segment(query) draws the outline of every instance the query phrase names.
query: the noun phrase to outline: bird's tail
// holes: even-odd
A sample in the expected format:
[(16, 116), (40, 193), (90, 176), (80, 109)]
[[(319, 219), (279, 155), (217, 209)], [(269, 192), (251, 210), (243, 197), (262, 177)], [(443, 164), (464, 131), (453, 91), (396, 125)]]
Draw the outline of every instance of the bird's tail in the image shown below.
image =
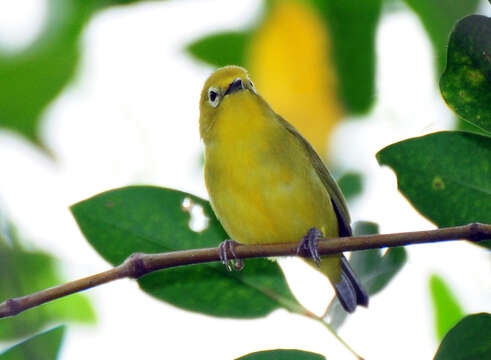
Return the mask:
[(368, 306), (368, 293), (358, 279), (346, 258), (342, 255), (322, 256), (319, 269), (316, 267), (310, 259), (308, 263), (312, 265), (318, 270), (327, 276), (331, 282), (335, 290), (337, 296), (341, 304), (346, 311), (350, 313), (354, 312), (357, 305)]
[(341, 269), (340, 280), (337, 282), (332, 282), (339, 300), (345, 310), (350, 313), (354, 311), (357, 305), (368, 306), (368, 302), (369, 300), (367, 291), (359, 281), (349, 263), (345, 257), (341, 254), (340, 260)]

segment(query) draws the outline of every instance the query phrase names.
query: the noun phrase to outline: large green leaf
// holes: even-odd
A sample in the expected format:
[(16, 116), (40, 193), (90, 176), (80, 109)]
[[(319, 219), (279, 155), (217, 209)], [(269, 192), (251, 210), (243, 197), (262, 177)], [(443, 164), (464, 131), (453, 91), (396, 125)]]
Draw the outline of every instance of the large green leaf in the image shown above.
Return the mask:
[(457, 114), (465, 120), (491, 133), (491, 19), (487, 17), (478, 15), (472, 15), (461, 20), (456, 26), (451, 35), (448, 49), (447, 66), (440, 80), (440, 87), (442, 95), (446, 102)]
[(404, 0), (414, 11), (419, 17), (432, 42), (437, 61), (438, 75), (442, 72), (445, 64), (446, 48), (450, 31), (457, 20), (476, 11), (480, 0)]
[(108, 6), (136, 2), (135, 0), (48, 0), (46, 25), (39, 37), (25, 50), (15, 53), (2, 53), (0, 48), (0, 128), (5, 128), (17, 132), (38, 145), (42, 145), (39, 136), (39, 117), (49, 103), (55, 99), (74, 75), (80, 57), (79, 50), (79, 40), (84, 26), (95, 12)]
[(187, 51), (195, 58), (214, 66), (219, 67), (232, 64), (241, 66), (245, 66), (245, 55), (250, 36), (250, 31), (246, 31), (244, 32), (226, 32), (207, 36), (193, 42), (187, 46)]
[(331, 50), (338, 73), (340, 97), (348, 111), (358, 114), (367, 112), (375, 100), (375, 70), (376, 66), (375, 45), (375, 37), (382, 6), (382, 0), (310, 0), (318, 9), (320, 15), (324, 18), (331, 40)]
[(442, 278), (434, 274), (430, 277), (429, 284), (431, 297), (434, 310), (434, 316), (437, 339), (441, 341), (444, 336), (464, 315), (464, 313), (455, 296)]
[(298, 350), (289, 350), (280, 349), (276, 350), (270, 350), (251, 353), (236, 359), (237, 360), (325, 360), (326, 358), (319, 354)]
[[(381, 291), (395, 276), (403, 267), (407, 258), (407, 253), (403, 247), (389, 248), (383, 255), (380, 249), (376, 249), (357, 251), (353, 252), (349, 261), (359, 280), (365, 288), (371, 297)], [(336, 329), (342, 325), (348, 315), (336, 297), (331, 303), (326, 313), (328, 317), (330, 325)], [(354, 224), (354, 235), (366, 235), (378, 233), (378, 224), (361, 221)]]
[(0, 353), (0, 360), (55, 360), (58, 356), (61, 346), (65, 330), (65, 326), (59, 326), (57, 327), (29, 338), (22, 342), (11, 347), (4, 352)]
[[(72, 211), (83, 233), (93, 247), (107, 260), (114, 265), (120, 264), (126, 257), (135, 252), (155, 253), (198, 248), (215, 247), (228, 237), (215, 217), (207, 201), (184, 192), (148, 186), (133, 186), (106, 192), (72, 206)], [(245, 261), (245, 268), (239, 272), (228, 272), (221, 263), (209, 263), (168, 269), (148, 274), (138, 281), (142, 289), (153, 296), (182, 308), (211, 315), (225, 317), (248, 318), (261, 317), (280, 307), (300, 313), (304, 312), (291, 293), (279, 266), (274, 262), (263, 259), (251, 259)], [(206, 229), (198, 231), (190, 229), (190, 213), (194, 214), (201, 209), (208, 220)]]
[[(0, 233), (0, 300), (2, 301), (8, 298), (22, 296), (63, 283), (63, 279), (59, 276), (56, 262), (50, 255), (37, 251), (28, 251), (20, 248), (18, 239), (12, 239), (13, 246), (9, 246), (7, 240)], [(87, 323), (95, 323), (94, 311), (86, 297), (80, 294), (75, 294), (37, 307), (21, 313), (15, 316), (0, 320), (0, 340), (8, 340), (30, 335), (49, 324), (62, 321), (73, 321)]]
[[(390, 145), (378, 152), (377, 157), (380, 164), (390, 166), (397, 174), (398, 188), (402, 193), (421, 214), (440, 227), (463, 225), (474, 222), (491, 223), (491, 138), (478, 134), (454, 131), (456, 132), (439, 132), (420, 137), (409, 139)], [(480, 241), (481, 245), (491, 247), (490, 241)]]
[(433, 360), (464, 360), (487, 359), (491, 359), (491, 343), (490, 339), (491, 329), (491, 315), (487, 313), (480, 313), (467, 316), (448, 332), (441, 343)]

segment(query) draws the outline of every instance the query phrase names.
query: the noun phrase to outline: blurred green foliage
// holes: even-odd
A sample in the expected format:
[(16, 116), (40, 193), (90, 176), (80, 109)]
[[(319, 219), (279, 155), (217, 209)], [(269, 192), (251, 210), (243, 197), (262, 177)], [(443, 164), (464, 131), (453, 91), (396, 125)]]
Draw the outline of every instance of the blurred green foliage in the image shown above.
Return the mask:
[(407, 259), (407, 255), (404, 247), (393, 247), (382, 253), (382, 250), (378, 249), (359, 251), (354, 252), (349, 260), (355, 272), (359, 275), (360, 280), (370, 295), (374, 295), (381, 291), (394, 277), (403, 267)]
[[(384, 254), (380, 249), (374, 249), (358, 251), (353, 252), (349, 260), (350, 263), (359, 280), (363, 285), (371, 297), (379, 292), (386, 287), (402, 268), (406, 262), (407, 258), (406, 250), (402, 247), (389, 248)], [(339, 328), (344, 322), (348, 315), (341, 305), (338, 299), (334, 298), (327, 310), (326, 315), (328, 317), (330, 325), (335, 329)], [(354, 235), (369, 235), (379, 233), (378, 224), (371, 222), (363, 221), (355, 222), (353, 231)]]
[(429, 280), (430, 293), (434, 311), (435, 327), (438, 341), (441, 341), (447, 332), (461, 320), (464, 315), (464, 313), (455, 296), (444, 280), (439, 276), (433, 273)]
[(31, 337), (20, 343), (13, 346), (0, 354), (0, 360), (54, 360), (58, 358), (58, 354), (61, 347), (65, 331), (65, 326), (60, 326)]
[[(217, 247), (227, 236), (214, 214), (208, 202), (190, 194), (174, 190), (147, 186), (132, 186), (103, 193), (72, 206), (72, 212), (89, 243), (111, 264), (118, 265), (134, 252), (155, 253), (200, 248)], [(140, 287), (154, 297), (185, 309), (222, 317), (249, 318), (262, 317), (279, 308), (304, 314), (305, 310), (294, 298), (277, 263), (266, 259), (247, 259), (243, 270), (239, 272), (230, 272), (219, 262), (172, 268), (149, 274), (138, 280)], [(208, 221), (206, 228), (199, 231), (190, 229), (191, 214), (201, 208)]]
[[(324, 21), (326, 27), (326, 31), (330, 36), (332, 43), (328, 44), (334, 57), (334, 61), (339, 79), (339, 95), (347, 110), (356, 114), (366, 113), (374, 102), (375, 84), (374, 80), (375, 68), (375, 33), (381, 11), (382, 0), (352, 0), (340, 2), (336, 0), (323, 1), (313, 0), (302, 0), (313, 7)], [(204, 62), (217, 67), (232, 64), (247, 66), (247, 49), (254, 33), (262, 22), (258, 21), (250, 28), (242, 32), (227, 32), (209, 35), (195, 41), (187, 46), (188, 52), (194, 57)], [(265, 2), (266, 14), (260, 15), (265, 19), (269, 10), (273, 7), (276, 1), (270, 0)]]
[[(21, 247), (20, 241), (13, 231), (6, 233), (0, 233), (0, 300), (26, 295), (64, 282), (60, 276), (55, 259), (48, 254), (38, 251), (28, 251)], [(75, 294), (23, 312), (13, 317), (0, 319), (0, 340), (10, 340), (33, 334), (48, 325), (62, 321), (70, 321), (91, 324), (96, 321), (95, 313), (86, 297), (80, 294)]]
[(231, 64), (246, 67), (246, 49), (251, 36), (249, 31), (240, 32), (236, 31), (234, 32), (225, 32), (211, 35), (200, 39), (188, 45), (187, 50), (190, 54), (204, 62), (219, 67), (225, 66)]
[(29, 46), (20, 52), (12, 53), (0, 51), (0, 128), (5, 128), (22, 135), (39, 146), (43, 147), (39, 134), (40, 127), (39, 123), (40, 117), (48, 104), (56, 98), (74, 76), (80, 57), (80, 51), (79, 40), (84, 27), (95, 13), (110, 6), (138, 2), (126, 0), (48, 0), (48, 10), (44, 28), (38, 38)]
[(457, 25), (451, 35), (448, 49), (447, 66), (440, 80), (440, 87), (442, 95), (449, 106), (463, 119), (491, 133), (491, 19), (487, 17), (478, 15), (472, 15), (461, 20)]
[(375, 36), (382, 8), (383, 0), (310, 0), (324, 20), (331, 40), (332, 53), (337, 71), (339, 82), (339, 96), (346, 109), (353, 114), (362, 114), (368, 112), (375, 99), (375, 70), (376, 66), (375, 43)]
[(363, 190), (363, 179), (360, 173), (350, 171), (345, 173), (336, 180), (343, 194), (348, 202), (354, 198), (355, 198), (361, 194)]
[(491, 343), (490, 339), (491, 329), (491, 315), (487, 313), (480, 313), (467, 316), (463, 319), (447, 333), (440, 345), (436, 354), (433, 360), (464, 360), (487, 359), (491, 358)]
[[(463, 225), (474, 222), (491, 223), (491, 169), (489, 165), (491, 157), (491, 138), (483, 135), (456, 131), (450, 132), (444, 131), (402, 141), (388, 146), (377, 153), (377, 158), (380, 164), (390, 166), (397, 174), (398, 188), (402, 193), (422, 215), (440, 227)], [(491, 242), (488, 240), (477, 243), (491, 248)]]

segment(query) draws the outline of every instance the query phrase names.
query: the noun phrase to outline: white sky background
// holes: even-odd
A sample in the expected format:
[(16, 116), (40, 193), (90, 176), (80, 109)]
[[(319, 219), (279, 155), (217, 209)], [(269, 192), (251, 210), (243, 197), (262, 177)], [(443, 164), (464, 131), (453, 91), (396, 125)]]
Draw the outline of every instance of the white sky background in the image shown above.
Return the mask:
[[(198, 131), (198, 98), (202, 85), (212, 69), (189, 58), (182, 50), (187, 43), (210, 32), (245, 27), (260, 9), (260, 1), (187, 1), (149, 3), (112, 9), (96, 16), (85, 30), (81, 63), (76, 78), (43, 115), (43, 138), (58, 160), (54, 163), (22, 138), (0, 130), (0, 207), (14, 222), (35, 247), (46, 250), (61, 259), (66, 279), (75, 279), (108, 269), (109, 265), (99, 257), (83, 238), (68, 209), (71, 204), (108, 189), (137, 183), (171, 187), (207, 197), (199, 162), (202, 147)], [(180, 310), (151, 298), (139, 290), (135, 281), (121, 280), (86, 292), (97, 311), (97, 326), (70, 325), (60, 359), (115, 358), (201, 358), (230, 359), (253, 351), (277, 348), (295, 348), (322, 353), (330, 359), (352, 359), (351, 355), (323, 328), (315, 322), (280, 310), (263, 319), (238, 321), (214, 318)], [(398, 140), (450, 128), (452, 121), (435, 85), (431, 46), (417, 18), (409, 12), (398, 12), (382, 17), (377, 40), (377, 102), (371, 114), (362, 120), (343, 124), (333, 136), (332, 154), (341, 167), (361, 170), (366, 174), (364, 195), (352, 206), (352, 219), (378, 221), (382, 232), (421, 230), (434, 227), (414, 211), (397, 190), (395, 176), (389, 168), (379, 168), (374, 156), (379, 149)], [(442, 275), (456, 293), (466, 312), (491, 311), (490, 256), (483, 249), (463, 242), (408, 247), (409, 262), (391, 285), (372, 299), (369, 310), (359, 309), (341, 329), (340, 334), (366, 359), (431, 359), (437, 347), (428, 289), (428, 276), (434, 272)], [(0, 45), (13, 49), (23, 46), (35, 37), (42, 24), (45, 9), (41, 0), (1, 0), (0, 5)], [(293, 290), (303, 304), (315, 312), (321, 312), (332, 291), (327, 281), (295, 259), (282, 261)], [(489, 5), (483, 1), (483, 9), (489, 14)]]

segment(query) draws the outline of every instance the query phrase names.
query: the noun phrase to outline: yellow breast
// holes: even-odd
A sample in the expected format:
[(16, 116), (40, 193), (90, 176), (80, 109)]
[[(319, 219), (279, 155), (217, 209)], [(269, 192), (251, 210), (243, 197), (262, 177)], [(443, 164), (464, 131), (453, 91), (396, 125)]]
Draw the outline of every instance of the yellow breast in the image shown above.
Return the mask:
[(307, 154), (295, 137), (291, 135), (277, 119), (273, 111), (246, 92), (235, 95), (229, 99), (225, 98), (214, 122), (212, 131), (205, 148), (205, 179), (213, 209), (227, 232), (233, 240), (246, 244), (284, 242), (298, 242), (311, 227), (317, 227), (327, 236), (336, 236), (338, 232), (337, 220), (328, 193), (311, 164)]

